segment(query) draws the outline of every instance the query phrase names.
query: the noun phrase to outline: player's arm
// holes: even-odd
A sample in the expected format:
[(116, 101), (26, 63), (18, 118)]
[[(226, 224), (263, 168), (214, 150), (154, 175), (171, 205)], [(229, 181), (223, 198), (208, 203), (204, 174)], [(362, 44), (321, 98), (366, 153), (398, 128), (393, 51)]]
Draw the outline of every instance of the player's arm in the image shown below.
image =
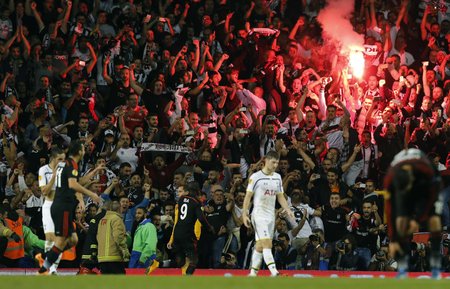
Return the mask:
[(77, 199), (79, 203), (78, 205), (80, 208), (80, 210), (84, 212), (86, 209), (86, 208), (83, 196), (81, 193), (77, 192), (75, 194), (75, 198)]
[(43, 195), (46, 196), (50, 193), (53, 187), (55, 181), (56, 175), (56, 173), (53, 173), (51, 179), (49, 183), (46, 183), (45, 173), (43, 169), (40, 169), (39, 172), (39, 186)]
[(84, 186), (89, 183), (90, 183), (91, 179), (95, 177), (98, 173), (101, 170), (105, 170), (107, 169), (106, 166), (102, 166), (104, 165), (96, 167), (95, 168), (91, 170), (85, 175), (79, 178), (79, 184), (80, 184)]
[(80, 185), (75, 177), (70, 177), (69, 176), (68, 181), (69, 188), (81, 193), (89, 197), (95, 202), (99, 203), (101, 199), (100, 198), (98, 195), (91, 191)]
[(201, 207), (200, 203), (196, 203), (195, 212), (197, 218), (204, 227), (205, 225), (205, 228), (214, 234), (214, 227), (209, 223), (204, 214)]
[(169, 249), (170, 249), (174, 239), (174, 234), (175, 228), (177, 224), (178, 220), (178, 215), (179, 211), (178, 204), (176, 204), (175, 209), (175, 213), (174, 211), (175, 218), (174, 223), (171, 234), (169, 241), (167, 245)]
[(249, 214), (248, 216), (251, 200), (253, 196), (254, 192), (250, 190), (247, 190), (246, 193), (244, 200), (243, 207), (242, 218), (244, 225), (248, 228), (249, 228), (251, 224), (250, 223)]
[(283, 191), (277, 193), (277, 199), (279, 203), (286, 213), (289, 218), (295, 219), (295, 217), (288, 204)]
[(42, 194), (45, 196), (49, 195), (53, 188), (55, 181), (56, 177), (56, 173), (53, 173), (51, 178), (48, 184), (45, 185), (41, 187), (40, 186)]

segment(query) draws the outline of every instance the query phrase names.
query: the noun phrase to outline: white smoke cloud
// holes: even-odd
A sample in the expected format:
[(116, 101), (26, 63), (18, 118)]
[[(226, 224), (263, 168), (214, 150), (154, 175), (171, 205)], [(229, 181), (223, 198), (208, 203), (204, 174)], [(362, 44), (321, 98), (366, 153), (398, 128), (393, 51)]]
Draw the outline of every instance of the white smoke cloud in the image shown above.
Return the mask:
[(342, 50), (341, 53), (347, 52), (350, 50), (363, 50), (364, 36), (359, 34), (354, 31), (350, 19), (354, 9), (354, 1), (348, 0), (327, 0), (327, 6), (319, 12), (318, 20), (322, 25), (324, 39), (330, 39), (334, 42), (338, 42)]

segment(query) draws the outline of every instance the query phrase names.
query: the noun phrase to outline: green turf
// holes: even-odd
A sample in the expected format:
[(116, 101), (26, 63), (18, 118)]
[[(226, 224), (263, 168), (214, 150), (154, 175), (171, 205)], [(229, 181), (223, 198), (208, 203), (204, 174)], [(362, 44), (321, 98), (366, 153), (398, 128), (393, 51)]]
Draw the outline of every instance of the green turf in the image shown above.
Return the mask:
[(440, 280), (440, 281), (425, 279), (420, 280), (416, 279), (401, 280), (389, 279), (357, 279), (341, 278), (337, 279), (325, 278), (320, 278), (308, 279), (288, 277), (279, 277), (275, 278), (265, 277), (250, 278), (246, 277), (159, 277), (133, 276), (24, 276), (2, 276), (0, 279), (0, 288), (17, 289), (25, 289), (30, 288), (37, 289), (41, 288), (48, 289), (54, 288), (67, 289), (98, 289), (102, 288), (139, 289), (143, 288), (184, 289), (192, 288), (199, 289), (243, 289), (247, 288), (266, 289), (283, 289), (287, 288), (304, 289), (373, 289), (431, 289), (450, 288), (450, 280)]

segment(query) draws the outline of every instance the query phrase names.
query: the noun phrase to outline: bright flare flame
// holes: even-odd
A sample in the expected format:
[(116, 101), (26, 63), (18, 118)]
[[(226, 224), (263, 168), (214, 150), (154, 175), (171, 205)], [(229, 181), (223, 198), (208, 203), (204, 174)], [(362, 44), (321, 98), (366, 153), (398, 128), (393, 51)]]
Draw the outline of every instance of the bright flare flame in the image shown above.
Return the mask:
[(361, 51), (357, 51), (353, 50), (350, 52), (349, 59), (349, 64), (352, 69), (353, 76), (360, 79), (363, 76), (365, 67), (365, 62), (363, 54)]

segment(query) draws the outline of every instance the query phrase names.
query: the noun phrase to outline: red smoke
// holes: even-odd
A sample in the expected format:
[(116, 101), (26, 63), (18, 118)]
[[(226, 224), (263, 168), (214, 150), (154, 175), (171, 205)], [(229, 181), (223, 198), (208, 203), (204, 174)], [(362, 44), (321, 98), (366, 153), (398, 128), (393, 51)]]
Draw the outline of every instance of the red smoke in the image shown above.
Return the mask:
[(354, 9), (354, 1), (348, 0), (327, 0), (327, 6), (321, 10), (318, 16), (318, 20), (322, 25), (324, 33), (323, 38), (332, 40), (340, 43), (340, 47), (344, 50), (340, 53), (347, 53), (351, 50), (363, 50), (364, 36), (359, 34), (354, 31), (350, 19)]

